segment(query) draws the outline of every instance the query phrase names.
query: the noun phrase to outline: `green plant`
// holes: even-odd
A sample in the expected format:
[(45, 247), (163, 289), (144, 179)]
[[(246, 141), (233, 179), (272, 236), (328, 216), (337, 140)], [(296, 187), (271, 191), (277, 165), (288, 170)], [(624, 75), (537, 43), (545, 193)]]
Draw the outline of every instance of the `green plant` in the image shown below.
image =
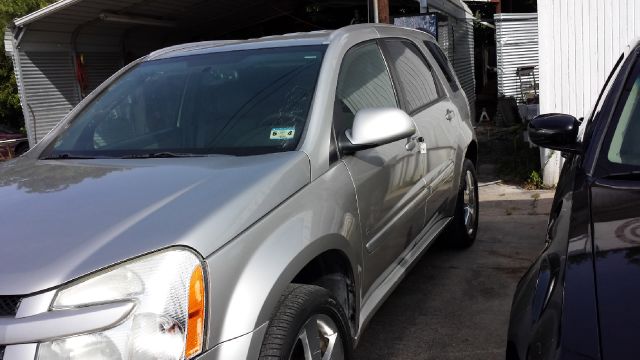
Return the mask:
[(529, 177), (525, 183), (525, 188), (530, 189), (543, 189), (544, 187), (543, 179), (542, 178), (538, 171), (532, 170), (529, 176)]
[(492, 139), (491, 144), (497, 167), (498, 175), (503, 181), (520, 185), (527, 186), (527, 183), (531, 178), (533, 171), (539, 176), (540, 170), (540, 157), (538, 148), (533, 148), (523, 139), (524, 125), (517, 125), (517, 126), (503, 130), (503, 134)]

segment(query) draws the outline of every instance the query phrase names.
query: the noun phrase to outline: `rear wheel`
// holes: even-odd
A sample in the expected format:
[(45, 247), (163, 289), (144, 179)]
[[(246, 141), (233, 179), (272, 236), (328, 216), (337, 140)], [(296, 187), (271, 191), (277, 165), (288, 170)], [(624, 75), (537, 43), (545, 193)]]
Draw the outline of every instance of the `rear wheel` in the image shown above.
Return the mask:
[(261, 360), (345, 360), (350, 358), (351, 346), (351, 340), (347, 327), (346, 317), (340, 306), (326, 289), (316, 286), (291, 284), (281, 298), (278, 309), (269, 325), (260, 353)]
[(451, 245), (458, 248), (466, 248), (471, 246), (475, 242), (478, 226), (479, 212), (478, 189), (476, 171), (473, 163), (466, 158), (463, 167), (458, 194), (457, 203), (454, 217), (450, 223), (449, 234)]

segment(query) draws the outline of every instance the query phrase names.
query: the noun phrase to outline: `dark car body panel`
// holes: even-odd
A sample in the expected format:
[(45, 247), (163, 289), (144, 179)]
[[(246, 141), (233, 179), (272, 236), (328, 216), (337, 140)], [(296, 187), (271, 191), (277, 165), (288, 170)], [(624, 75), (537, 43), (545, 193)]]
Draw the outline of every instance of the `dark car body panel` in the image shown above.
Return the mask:
[[(542, 252), (521, 280), (517, 288), (512, 307), (507, 354), (507, 359), (599, 359), (598, 328), (596, 312), (596, 304), (588, 208), (588, 184), (584, 175), (576, 174), (576, 169), (566, 162), (554, 200), (547, 232), (546, 243)], [(572, 163), (580, 160), (574, 158)]]
[(599, 180), (592, 187), (592, 204), (594, 235), (597, 250), (595, 254), (595, 266), (597, 277), (598, 306), (601, 330), (602, 354), (604, 359), (640, 359), (640, 347), (636, 346), (637, 336), (640, 325), (640, 311), (637, 306), (640, 301), (640, 222), (640, 182)]
[(544, 359), (640, 359), (640, 348), (635, 345), (635, 338), (640, 325), (640, 289), (637, 285), (640, 279), (640, 181), (626, 182), (607, 180), (604, 173), (597, 166), (604, 136), (613, 116), (623, 86), (637, 56), (635, 50), (627, 57), (621, 59), (611, 75), (588, 122), (582, 140), (580, 154), (562, 154), (566, 158), (551, 210), (545, 245), (540, 255), (520, 281), (513, 300), (507, 347), (507, 360)]

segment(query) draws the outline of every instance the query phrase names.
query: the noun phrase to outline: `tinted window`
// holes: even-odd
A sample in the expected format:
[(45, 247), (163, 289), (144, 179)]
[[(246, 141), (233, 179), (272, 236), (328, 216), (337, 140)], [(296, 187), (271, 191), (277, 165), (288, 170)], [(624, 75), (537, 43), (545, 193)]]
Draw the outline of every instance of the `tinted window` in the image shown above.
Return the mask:
[(140, 64), (121, 77), (87, 106), (72, 122), (66, 131), (57, 138), (45, 156), (88, 156), (115, 157), (163, 152), (186, 154), (217, 154), (248, 155), (292, 150), (296, 148), (306, 123), (325, 47), (321, 46), (293, 47), (222, 52), (152, 61)]
[(429, 41), (424, 41), (425, 45), (432, 55), (433, 56), (444, 75), (451, 88), (454, 92), (458, 92), (459, 88), (454, 75), (447, 58), (443, 51), (442, 51), (438, 45)]
[(334, 122), (337, 134), (340, 135), (352, 127), (354, 117), (359, 110), (370, 108), (397, 107), (396, 99), (391, 79), (379, 48), (374, 41), (351, 49), (345, 54), (340, 71), (336, 94), (334, 113)]
[(442, 96), (442, 90), (438, 85), (434, 73), (421, 52), (414, 44), (408, 41), (400, 40), (388, 40), (384, 42), (388, 51), (390, 64), (395, 70), (397, 74), (397, 85), (404, 98), (406, 104), (407, 112), (411, 113), (438, 99)]
[(609, 145), (607, 155), (608, 161), (614, 164), (640, 166), (640, 125), (640, 66), (636, 65), (630, 78), (625, 85), (618, 107), (615, 113), (615, 121), (611, 124), (616, 126), (609, 130), (610, 134)]

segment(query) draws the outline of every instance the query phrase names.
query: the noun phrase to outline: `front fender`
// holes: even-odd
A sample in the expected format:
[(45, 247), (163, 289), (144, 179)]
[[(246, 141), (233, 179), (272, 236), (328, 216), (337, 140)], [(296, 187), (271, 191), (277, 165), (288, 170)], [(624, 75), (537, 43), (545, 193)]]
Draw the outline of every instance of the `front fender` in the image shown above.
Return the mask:
[(577, 164), (566, 163), (561, 176), (551, 212), (547, 235), (547, 244), (539, 257), (523, 277), (517, 287), (512, 305), (507, 348), (507, 360), (599, 359), (599, 342), (592, 245), (589, 208), (588, 183), (581, 169), (576, 170)]
[(338, 250), (348, 258), (354, 275), (356, 289), (360, 288), (360, 273), (362, 258), (362, 243), (354, 186), (345, 165), (340, 162), (323, 175), (301, 190), (220, 250), (208, 257), (210, 298), (208, 347), (246, 334), (269, 321), (285, 288), (304, 267), (317, 256), (329, 250)]

